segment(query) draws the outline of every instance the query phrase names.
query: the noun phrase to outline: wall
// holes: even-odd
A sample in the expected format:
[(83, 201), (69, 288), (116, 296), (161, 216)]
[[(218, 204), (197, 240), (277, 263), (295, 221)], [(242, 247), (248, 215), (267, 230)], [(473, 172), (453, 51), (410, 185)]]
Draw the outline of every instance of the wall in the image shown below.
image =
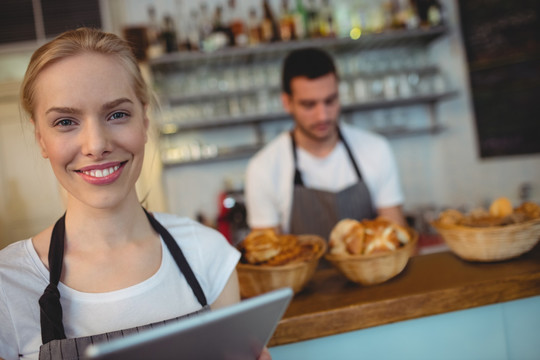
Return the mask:
[[(406, 197), (405, 208), (411, 210), (421, 205), (432, 204), (439, 206), (476, 206), (501, 195), (510, 197), (514, 202), (518, 201), (518, 187), (526, 181), (533, 186), (532, 199), (540, 203), (540, 154), (481, 160), (477, 153), (474, 123), (472, 115), (465, 59), (457, 17), (458, 12), (454, 1), (444, 0), (450, 22), (451, 32), (448, 36), (436, 41), (432, 46), (431, 56), (449, 75), (450, 80), (460, 95), (439, 105), (436, 115), (447, 130), (435, 136), (421, 136), (391, 140), (392, 145), (395, 151)], [(41, 158), (34, 142), (31, 128), (22, 128), (17, 103), (17, 83), (22, 77), (29, 54), (1, 51), (0, 59), (0, 247), (9, 242), (30, 236), (54, 221), (62, 211), (62, 204), (56, 183), (46, 161)], [(228, 162), (167, 168), (164, 173), (163, 184), (169, 210), (180, 215), (193, 216), (200, 211), (212, 219), (217, 214), (217, 195), (222, 188), (225, 178), (230, 177), (237, 183), (243, 176), (246, 160), (236, 160)], [(135, 13), (142, 19), (146, 6), (136, 7), (147, 2), (132, 0), (103, 0), (103, 3), (129, 8), (130, 12), (123, 15)], [(159, 193), (161, 189), (159, 176), (150, 176), (145, 185)], [(423, 109), (410, 109), (410, 117), (426, 117)], [(109, 8), (103, 8), (104, 17), (112, 18)], [(171, 6), (173, 0), (154, 2)], [(13, 95), (2, 96), (4, 87)], [(247, 136), (238, 132), (237, 137)]]
[[(440, 103), (435, 114), (446, 131), (436, 135), (392, 139), (391, 143), (396, 155), (406, 199), (405, 209), (410, 211), (435, 205), (440, 208), (446, 206), (468, 208), (484, 206), (495, 198), (501, 196), (507, 196), (515, 203), (520, 202), (518, 190), (523, 183), (529, 183), (532, 187), (531, 197), (533, 201), (540, 202), (540, 154), (494, 158), (486, 160), (480, 158), (477, 150), (475, 130), (468, 80), (468, 75), (458, 19), (459, 14), (456, 2), (448, 0), (444, 2), (451, 31), (449, 35), (437, 40), (432, 44), (430, 56), (448, 75), (451, 85), (460, 92), (458, 96)], [(216, 165), (194, 165), (171, 168), (165, 171), (166, 185), (166, 192), (175, 195), (169, 197), (170, 210), (181, 215), (191, 216), (200, 211), (213, 218), (216, 214), (215, 203), (225, 177), (238, 178), (248, 160), (237, 160)], [(415, 108), (404, 110), (410, 120), (426, 120), (420, 118), (428, 116), (425, 109)], [(361, 126), (367, 114), (356, 114), (353, 122)], [(204, 174), (205, 179), (202, 183), (190, 180)]]

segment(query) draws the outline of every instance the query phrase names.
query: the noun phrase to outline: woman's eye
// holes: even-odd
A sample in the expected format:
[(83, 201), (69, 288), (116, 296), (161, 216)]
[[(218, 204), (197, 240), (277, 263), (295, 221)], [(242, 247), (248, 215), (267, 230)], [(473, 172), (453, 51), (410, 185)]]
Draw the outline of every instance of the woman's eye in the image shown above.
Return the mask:
[(69, 119), (60, 119), (62, 120), (57, 121), (56, 125), (62, 127), (66, 127), (74, 124), (75, 123), (71, 120)]
[(128, 116), (128, 114), (124, 112), (116, 112), (112, 114), (110, 118), (113, 119), (120, 119)]

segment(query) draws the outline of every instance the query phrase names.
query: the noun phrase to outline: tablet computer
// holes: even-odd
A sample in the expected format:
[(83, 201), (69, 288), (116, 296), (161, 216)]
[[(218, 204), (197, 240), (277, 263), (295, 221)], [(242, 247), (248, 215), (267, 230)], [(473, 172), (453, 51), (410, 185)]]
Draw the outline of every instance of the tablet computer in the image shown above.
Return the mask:
[(293, 296), (293, 291), (289, 288), (282, 288), (240, 302), (227, 307), (214, 310), (148, 330), (104, 343), (90, 345), (85, 352), (86, 358), (99, 360), (112, 359), (120, 360), (147, 359), (218, 359), (253, 360), (257, 358), (270, 339)]

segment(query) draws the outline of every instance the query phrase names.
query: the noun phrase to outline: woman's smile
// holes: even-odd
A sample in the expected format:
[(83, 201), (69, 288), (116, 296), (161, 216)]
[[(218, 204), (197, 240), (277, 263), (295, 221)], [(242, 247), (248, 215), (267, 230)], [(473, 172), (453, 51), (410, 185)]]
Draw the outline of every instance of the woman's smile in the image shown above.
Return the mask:
[(81, 169), (74, 171), (81, 176), (83, 180), (95, 185), (104, 185), (112, 183), (121, 175), (123, 167), (128, 162), (126, 161), (122, 162), (114, 163), (109, 163), (100, 165), (88, 166)]

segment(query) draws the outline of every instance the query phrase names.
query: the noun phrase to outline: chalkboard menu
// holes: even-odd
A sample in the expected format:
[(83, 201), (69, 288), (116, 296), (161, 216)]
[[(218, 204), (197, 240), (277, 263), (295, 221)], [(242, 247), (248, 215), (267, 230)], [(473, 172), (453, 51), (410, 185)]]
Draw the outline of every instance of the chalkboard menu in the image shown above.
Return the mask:
[(479, 151), (481, 158), (512, 155), (540, 153), (540, 0), (459, 0), (462, 32), (467, 53)]

